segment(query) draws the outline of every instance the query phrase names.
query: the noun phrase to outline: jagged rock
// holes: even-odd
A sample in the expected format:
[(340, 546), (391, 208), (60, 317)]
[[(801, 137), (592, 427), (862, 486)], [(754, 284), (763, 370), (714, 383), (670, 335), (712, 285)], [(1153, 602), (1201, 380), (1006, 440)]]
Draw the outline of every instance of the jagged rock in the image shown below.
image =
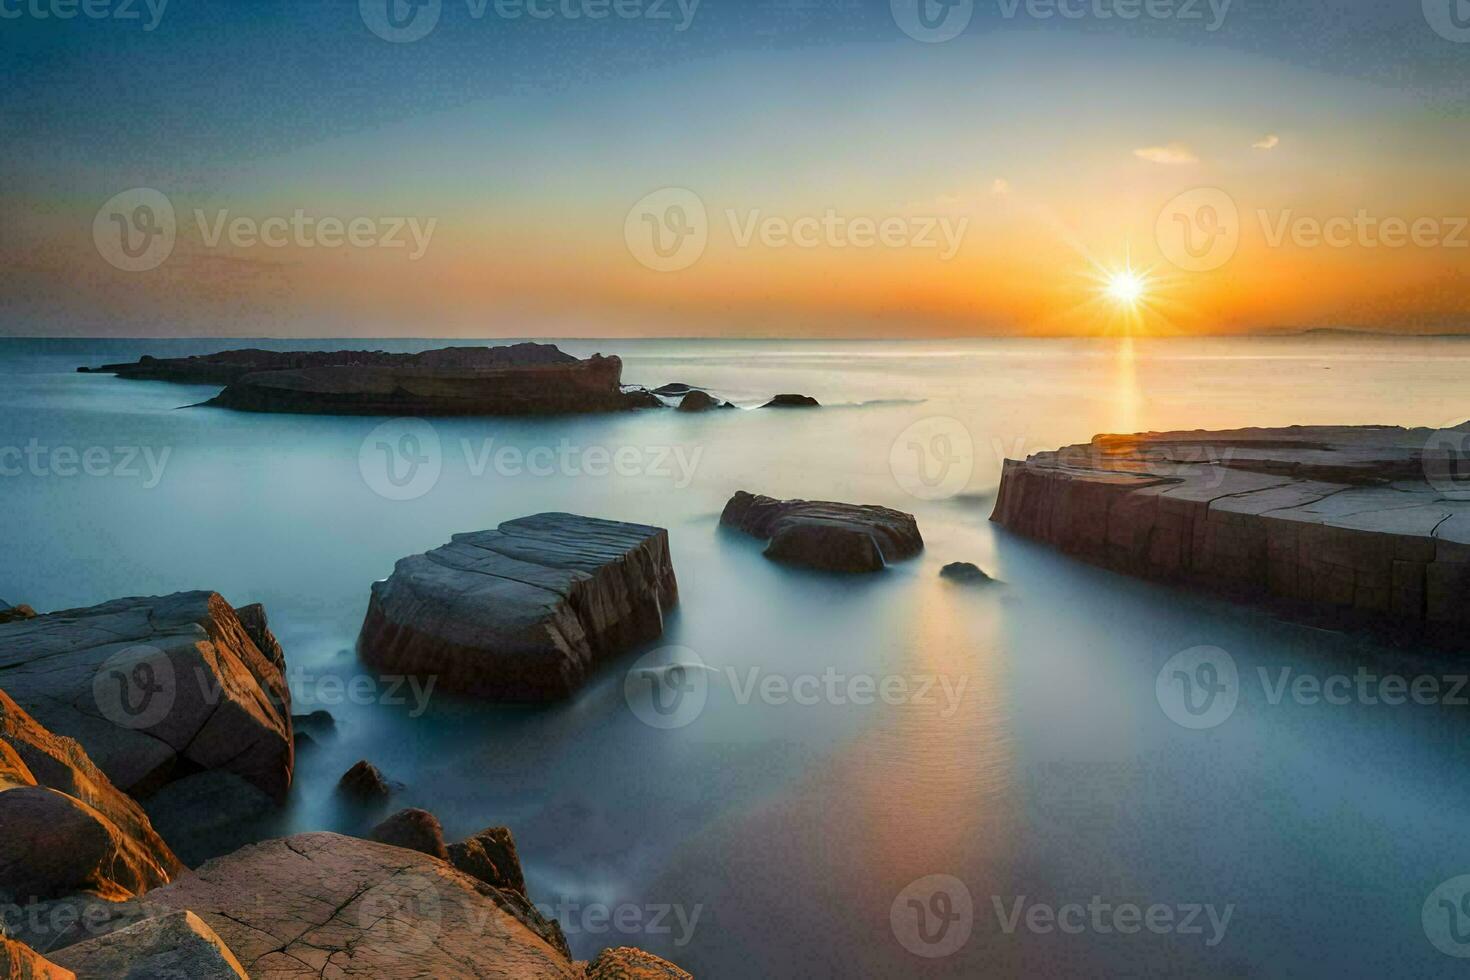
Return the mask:
[(820, 407), (820, 403), (814, 397), (798, 394), (777, 394), (761, 408), (799, 408)]
[(780, 500), (739, 490), (728, 502), (721, 516), (721, 523), (770, 542), (763, 554), (775, 560), (829, 571), (866, 572), (882, 570), (888, 562), (910, 558), (922, 551), (923, 543), (913, 515), (874, 505), (857, 505), (820, 501)]
[(89, 608), (62, 611), (0, 626), (0, 686), (49, 730), (76, 738), (94, 761), (121, 790), (145, 796), (182, 773), (218, 768), (236, 773), (276, 799), (282, 799), (291, 781), (293, 757), (289, 691), (279, 660), (279, 650), (260, 619), (252, 626), (273, 651), (263, 653), (227, 601), (212, 592), (189, 592), (160, 597), (120, 599)]
[(279, 812), (275, 800), (253, 784), (234, 773), (223, 770), (210, 770), (183, 777), (166, 785), (141, 802), (155, 828), (188, 866), (196, 866), (206, 860), (234, 850), (263, 836), (258, 830)]
[(339, 780), (338, 789), (345, 794), (363, 800), (387, 798), (392, 789), (378, 768), (366, 760), (359, 760)]
[(86, 890), (104, 898), (121, 900), (166, 883), (184, 868), (155, 830), (139, 805), (116, 788), (76, 741), (52, 734), (0, 690), (0, 894), (19, 904), (59, 897)]
[(526, 891), (524, 879), (513, 835), (509, 829), (503, 826), (487, 828), (461, 842), (448, 846), (449, 860), (455, 867), (497, 888), (525, 895)]
[(391, 578), (374, 584), (358, 647), (364, 661), (387, 673), (437, 675), (440, 687), (511, 701), (541, 701), (569, 697), (599, 662), (661, 635), (664, 612), (676, 603), (678, 593), (665, 529), (558, 513), (549, 513), (507, 521), (496, 530), (455, 535), (448, 545), (398, 561)]
[(1304, 427), (1097, 436), (1089, 443), (1005, 463), (992, 521), (1094, 563), (1139, 576), (1186, 584), (1234, 597), (1280, 601), (1346, 625), (1375, 620), (1440, 628), (1470, 623), (1470, 496), (1454, 475), (1463, 440), (1470, 437), (1470, 425), (1454, 431), (1390, 427)]
[(248, 975), (229, 948), (213, 929), (192, 912), (184, 910), (149, 918), (128, 927), (68, 947), (52, 954), (55, 962), (74, 971), (81, 980), (112, 978), (119, 980), (248, 980)]
[(10, 980), (75, 980), (76, 974), (48, 960), (28, 946), (0, 935), (0, 976)]
[(692, 975), (673, 964), (654, 955), (633, 947), (605, 948), (587, 967), (585, 980), (693, 980)]
[(969, 584), (982, 584), (994, 581), (989, 575), (972, 563), (966, 562), (955, 562), (945, 565), (940, 572), (940, 576), (948, 579)]
[(29, 619), (36, 616), (35, 610), (28, 605), (22, 604), (13, 606), (0, 599), (0, 624), (6, 623), (18, 620)]
[(381, 843), (413, 850), (447, 861), (449, 856), (439, 821), (433, 814), (419, 808), (406, 808), (391, 816), (374, 827), (370, 834), (370, 839)]
[(256, 844), (210, 862), (149, 896), (151, 902), (194, 912), (218, 934), (251, 977), (392, 980), (403, 978), (470, 976), (494, 978), (580, 977), (567, 953), (552, 946), (503, 906), (503, 893), (434, 858), (409, 849), (326, 833), (312, 833)]

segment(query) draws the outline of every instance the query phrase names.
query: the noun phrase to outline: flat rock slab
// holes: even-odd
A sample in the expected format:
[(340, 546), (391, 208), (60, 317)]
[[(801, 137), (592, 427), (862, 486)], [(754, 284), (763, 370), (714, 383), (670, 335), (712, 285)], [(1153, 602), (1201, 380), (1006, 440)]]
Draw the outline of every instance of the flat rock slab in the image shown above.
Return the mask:
[(890, 562), (914, 557), (924, 548), (914, 515), (875, 505), (859, 505), (822, 501), (782, 500), (739, 490), (728, 502), (721, 516), (721, 523), (770, 542), (763, 554), (774, 560), (830, 571), (869, 572), (882, 570)]
[(664, 615), (677, 601), (678, 592), (665, 529), (559, 513), (546, 513), (504, 522), (498, 529), (455, 535), (450, 543), (427, 553), (401, 559), (388, 579), (374, 584), (358, 647), (363, 660), (384, 672), (436, 676), (440, 687), (507, 701), (545, 701), (570, 697), (599, 662), (659, 637), (663, 631)]
[(73, 971), (80, 980), (109, 980), (116, 978), (159, 980), (248, 980), (248, 975), (233, 954), (212, 928), (192, 912), (186, 910), (170, 912), (68, 947), (51, 955), (55, 962)]
[(1300, 427), (1096, 436), (1092, 442), (1006, 462), (992, 521), (1107, 568), (1238, 597), (1283, 600), (1350, 625), (1364, 619), (1437, 628), (1470, 623), (1470, 553), (1463, 529), (1470, 529), (1470, 474), (1464, 470), (1470, 425), (1444, 430), (1385, 427)]
[(260, 614), (248, 614), (244, 623), (219, 594), (200, 591), (157, 597), (120, 599), (88, 608), (67, 610), (0, 625), (0, 687), (50, 731), (77, 739), (100, 769), (123, 791), (145, 796), (183, 773), (214, 769), (233, 772), (276, 799), (282, 798), (290, 784), (293, 762), (290, 698), (280, 651)]

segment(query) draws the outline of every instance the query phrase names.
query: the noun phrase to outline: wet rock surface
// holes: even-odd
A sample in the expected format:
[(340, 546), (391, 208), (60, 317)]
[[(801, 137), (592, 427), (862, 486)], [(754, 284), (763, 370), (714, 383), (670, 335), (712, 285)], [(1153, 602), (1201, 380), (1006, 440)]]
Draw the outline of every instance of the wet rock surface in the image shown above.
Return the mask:
[(828, 571), (869, 572), (882, 570), (890, 562), (914, 557), (924, 545), (913, 515), (877, 505), (858, 505), (824, 501), (780, 500), (739, 490), (728, 502), (721, 516), (721, 523), (770, 542), (764, 553), (774, 560)]
[(385, 672), (436, 676), (440, 687), (507, 701), (541, 701), (565, 698), (582, 685), (595, 665), (662, 634), (665, 612), (677, 602), (678, 591), (665, 529), (558, 513), (548, 513), (505, 522), (498, 529), (457, 535), (441, 548), (400, 560), (388, 580), (375, 583), (358, 645), (363, 660)]
[(1006, 463), (992, 521), (1093, 563), (1139, 576), (1180, 583), (1239, 598), (1281, 601), (1343, 625), (1380, 621), (1440, 628), (1470, 622), (1470, 490), (1457, 470), (1468, 425), (1454, 431), (1392, 427), (1303, 427), (1099, 436), (1089, 443)]

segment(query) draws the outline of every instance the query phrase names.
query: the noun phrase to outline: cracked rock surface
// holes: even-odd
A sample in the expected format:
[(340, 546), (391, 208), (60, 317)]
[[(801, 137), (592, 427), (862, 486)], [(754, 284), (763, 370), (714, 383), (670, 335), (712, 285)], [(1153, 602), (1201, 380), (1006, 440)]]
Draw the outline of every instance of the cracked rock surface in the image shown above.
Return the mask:
[(0, 625), (0, 687), (51, 731), (77, 739), (100, 769), (123, 791), (144, 797), (180, 775), (214, 768), (234, 773), (275, 799), (282, 799), (292, 779), (293, 754), (289, 691), (284, 674), (284, 659), (258, 607), (246, 607), (244, 619), (217, 593), (198, 591), (158, 597), (118, 599), (92, 607), (62, 611)]
[(363, 660), (385, 672), (437, 676), (440, 687), (507, 701), (541, 701), (565, 698), (582, 685), (596, 664), (662, 635), (665, 612), (677, 602), (678, 591), (665, 529), (561, 513), (546, 513), (504, 522), (498, 529), (455, 535), (448, 545), (398, 561), (390, 578), (374, 584), (358, 647)]
[(992, 521), (1088, 561), (1135, 575), (1188, 584), (1229, 595), (1287, 600), (1336, 617), (1361, 617), (1442, 628), (1470, 622), (1470, 474), (1465, 471), (1465, 448), (1470, 445), (1470, 423), (1442, 430), (1374, 426), (1263, 428), (1096, 436), (1091, 443), (1006, 461)]

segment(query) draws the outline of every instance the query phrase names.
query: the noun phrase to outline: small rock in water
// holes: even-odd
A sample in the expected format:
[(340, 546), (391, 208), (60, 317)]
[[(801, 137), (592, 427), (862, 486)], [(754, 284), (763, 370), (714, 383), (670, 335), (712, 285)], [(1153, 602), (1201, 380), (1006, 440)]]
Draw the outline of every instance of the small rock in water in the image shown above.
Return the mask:
[(360, 760), (349, 769), (341, 778), (338, 785), (339, 791), (363, 800), (386, 798), (392, 789), (378, 768), (366, 760)]
[(685, 394), (678, 406), (677, 410), (681, 412), (700, 412), (720, 407), (720, 403), (705, 391), (695, 389)]
[(923, 549), (923, 542), (914, 517), (910, 514), (875, 505), (857, 505), (825, 501), (782, 500), (738, 490), (722, 512), (721, 523), (770, 542), (763, 554), (774, 560), (830, 571), (865, 572), (881, 571), (889, 562), (913, 557)]
[(323, 709), (319, 709), (306, 714), (292, 715), (292, 721), (294, 729), (308, 731), (318, 736), (335, 734), (336, 723), (331, 713)]
[(761, 407), (766, 408), (797, 408), (820, 407), (820, 403), (813, 397), (804, 395), (787, 393), (774, 396), (770, 401)]
[(976, 584), (984, 583), (993, 581), (992, 577), (972, 563), (966, 562), (954, 562), (944, 566), (941, 570), (940, 575), (945, 578), (960, 582)]
[(457, 868), (495, 887), (525, 895), (525, 883), (514, 840), (509, 828), (501, 826), (487, 828), (461, 842), (449, 846), (450, 861)]
[(449, 853), (444, 840), (441, 826), (437, 818), (427, 811), (416, 808), (407, 808), (382, 821), (370, 832), (370, 839), (382, 843), (418, 851), (443, 860), (449, 861)]

